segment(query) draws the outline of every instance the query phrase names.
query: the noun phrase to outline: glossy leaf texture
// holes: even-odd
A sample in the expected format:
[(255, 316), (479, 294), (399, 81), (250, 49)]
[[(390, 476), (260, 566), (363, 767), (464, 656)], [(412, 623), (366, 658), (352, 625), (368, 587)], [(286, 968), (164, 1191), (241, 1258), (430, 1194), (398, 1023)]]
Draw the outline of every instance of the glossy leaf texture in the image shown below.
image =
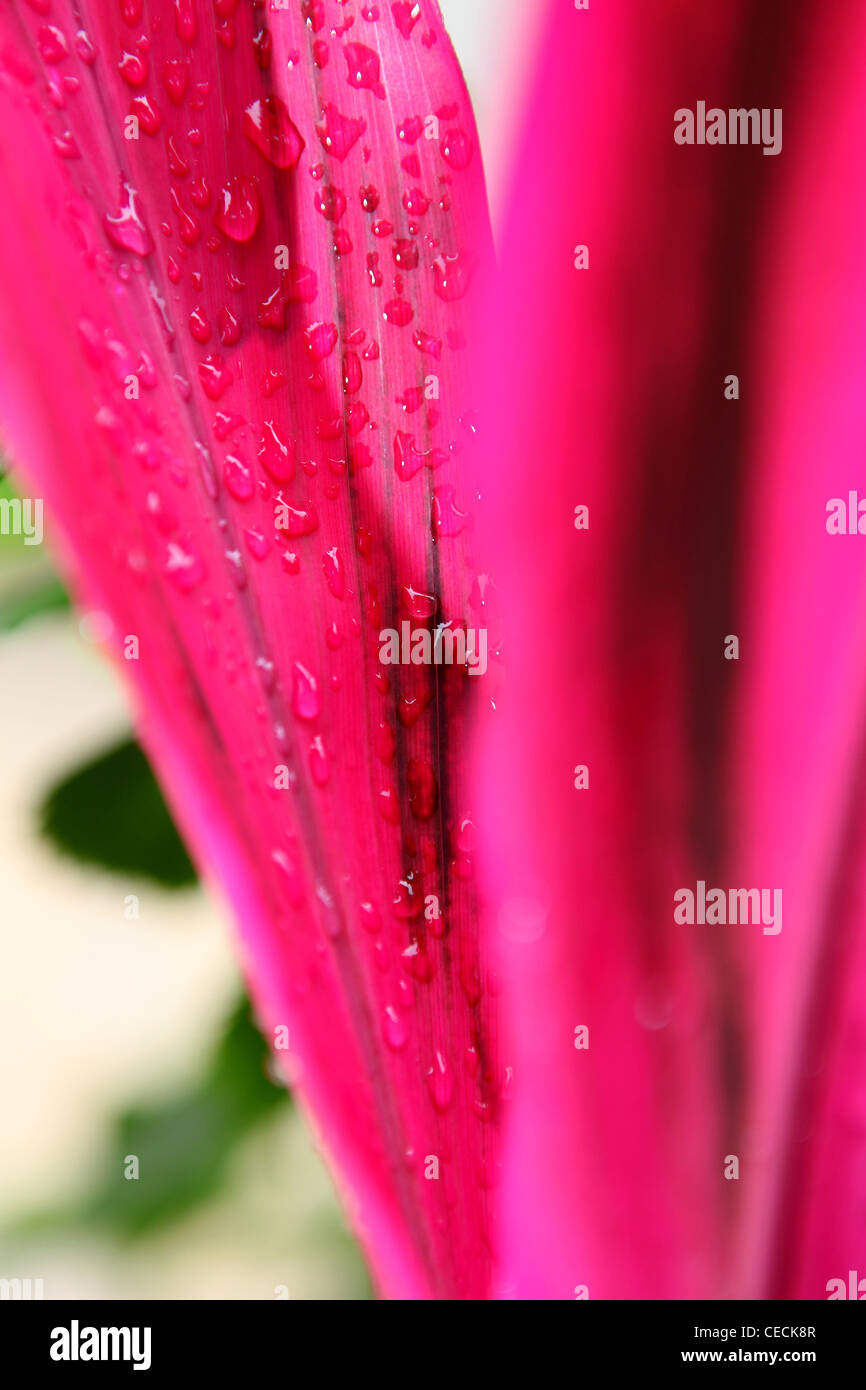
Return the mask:
[[(827, 1297), (828, 1282), (862, 1266), (866, 1189), (863, 841), (866, 579), (861, 537), (827, 532), (827, 503), (859, 485), (865, 441), (866, 288), (862, 254), (866, 214), (859, 147), (866, 105), (864, 11), (856, 5), (611, 3), (581, 11), (553, 4), (502, 237), (502, 281), (489, 306), (488, 382), (479, 483), (489, 501), (489, 557), (501, 585), (509, 689), (481, 739), (483, 858), (498, 895), (489, 926), (502, 966), (506, 1054), (515, 1076), (504, 1155), (501, 1293), (514, 1298)], [(675, 112), (702, 99), (708, 107), (782, 110), (783, 150), (675, 143)], [(675, 921), (676, 893), (712, 888), (782, 890), (782, 919), (719, 924)]]
[(487, 212), (473, 116), (458, 66), (433, 0), (346, 7), (335, 0), (292, 0), (287, 4), (137, 0), (108, 3), (23, 0), (0, 11), (0, 179), (3, 189), (0, 422), (12, 459), (42, 496), (80, 599), (103, 616), (109, 644), (134, 688), (143, 740), (198, 863), (229, 893), (238, 917), (245, 968), (264, 1030), (289, 1029), (288, 1075), (319, 1129), (382, 1290), (394, 1297), (483, 1296), (488, 1288), (495, 1116), (500, 1088), (492, 1004), (478, 950), (472, 797), (465, 770), (466, 726), (479, 684), (462, 668), (380, 664), (381, 629), (478, 626), (488, 586), (476, 568), (465, 460), (474, 435), (469, 381), (476, 289), (490, 250)]

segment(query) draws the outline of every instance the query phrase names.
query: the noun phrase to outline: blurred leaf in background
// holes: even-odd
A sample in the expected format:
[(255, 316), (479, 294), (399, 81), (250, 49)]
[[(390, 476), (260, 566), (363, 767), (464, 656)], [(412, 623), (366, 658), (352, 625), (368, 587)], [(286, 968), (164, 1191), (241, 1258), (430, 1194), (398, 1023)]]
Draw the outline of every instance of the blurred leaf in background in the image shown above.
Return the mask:
[(41, 831), (61, 851), (85, 863), (96, 864), (115, 873), (141, 875), (171, 889), (191, 886), (198, 877), (170, 816), (160, 790), (138, 745), (130, 738), (92, 760), (57, 784), (44, 800), (40, 811)]
[[(185, 1216), (217, 1195), (224, 1181), (237, 1145), (276, 1110), (292, 1104), (288, 1091), (269, 1077), (271, 1061), (266, 1043), (253, 1022), (248, 1001), (244, 998), (234, 1011), (222, 1037), (201, 1078), (185, 1092), (159, 1103), (132, 1106), (115, 1117), (108, 1147), (99, 1170), (83, 1198), (68, 1209), (38, 1211), (23, 1219), (15, 1229), (26, 1232), (84, 1227), (98, 1228), (122, 1240), (146, 1236)], [(125, 1180), (126, 1159), (133, 1154), (144, 1182)]]
[[(203, 1077), (193, 1089), (161, 1104), (131, 1108), (117, 1117), (103, 1176), (79, 1213), (82, 1220), (107, 1227), (118, 1236), (137, 1236), (178, 1218), (215, 1195), (223, 1181), (235, 1146), (278, 1107), (289, 1104), (289, 1093), (268, 1076), (270, 1059), (267, 1046), (253, 1022), (249, 1004), (245, 999), (235, 1011)], [(127, 1155), (136, 1155), (147, 1182), (124, 1181), (122, 1176)]]
[[(288, 1103), (288, 1092), (268, 1078), (269, 1050), (252, 1019), (249, 1003), (245, 998), (231, 1016), (218, 1048), (200, 1082), (188, 1091), (155, 1105), (133, 1106), (116, 1116), (103, 1170), (79, 1208), (63, 1220), (103, 1227), (122, 1237), (141, 1236), (207, 1202), (218, 1191), (237, 1145), (273, 1110)], [(145, 757), (130, 738), (71, 772), (49, 791), (40, 810), (41, 830), (60, 852), (110, 872), (151, 878), (169, 891), (193, 885), (198, 879)], [(136, 1155), (148, 1182), (128, 1182), (121, 1179), (126, 1155)]]

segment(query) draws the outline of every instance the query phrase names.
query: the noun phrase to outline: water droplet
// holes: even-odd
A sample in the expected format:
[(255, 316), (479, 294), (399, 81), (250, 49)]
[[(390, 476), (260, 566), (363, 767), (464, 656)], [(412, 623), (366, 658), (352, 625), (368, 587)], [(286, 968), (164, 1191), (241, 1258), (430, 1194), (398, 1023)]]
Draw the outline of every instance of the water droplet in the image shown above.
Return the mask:
[(407, 1042), (408, 1036), (405, 1024), (393, 1006), (386, 1006), (383, 1017), (383, 1034), (386, 1044), (393, 1050), (397, 1051), (403, 1048)]
[(384, 99), (385, 94), (380, 79), (380, 61), (377, 53), (365, 45), (358, 43), (348, 43), (343, 49), (348, 71), (347, 79), (350, 87), (371, 90), (377, 96)]
[(456, 847), (461, 854), (472, 855), (477, 847), (477, 832), (474, 824), (469, 818), (465, 818), (460, 821), (455, 838)]
[(200, 441), (196, 440), (195, 445), (199, 466), (199, 470), (206, 493), (213, 501), (219, 496), (219, 488), (212, 458), (209, 449)]
[(434, 489), (431, 510), (431, 532), (434, 538), (453, 537), (464, 531), (469, 523), (469, 516), (458, 507), (455, 498), (455, 490), (451, 485)]
[(425, 689), (412, 696), (401, 695), (398, 700), (397, 709), (398, 718), (402, 726), (406, 728), (412, 728), (419, 720), (432, 701), (432, 690)]
[(437, 1050), (434, 1057), (433, 1065), (428, 1069), (427, 1076), (428, 1089), (432, 1101), (436, 1109), (441, 1112), (445, 1112), (450, 1105), (453, 1093), (453, 1078), (444, 1055)]
[(403, 142), (410, 145), (415, 145), (423, 132), (424, 125), (420, 116), (415, 115), (402, 121), (397, 130), (398, 139)]
[(405, 327), (410, 323), (414, 315), (412, 307), (406, 300), (394, 298), (386, 303), (383, 314), (384, 319), (389, 323), (399, 327)]
[(211, 335), (211, 326), (202, 308), (198, 306), (192, 310), (189, 320), (190, 333), (197, 342), (202, 343), (207, 342)]
[(226, 307), (222, 307), (219, 312), (218, 319), (219, 335), (221, 343), (225, 346), (231, 346), (237, 343), (241, 336), (241, 326), (239, 321)]
[(323, 569), (328, 587), (332, 595), (339, 600), (344, 598), (346, 589), (344, 564), (338, 549), (335, 545), (322, 558)]
[(214, 217), (217, 227), (235, 242), (243, 243), (250, 240), (258, 227), (261, 216), (261, 203), (256, 179), (237, 175), (229, 179), (218, 195), (216, 211)]
[(245, 110), (243, 122), (243, 129), (246, 136), (275, 167), (282, 169), (295, 168), (305, 146), (305, 142), (290, 117), (284, 102), (277, 95), (254, 100)]
[(381, 929), (381, 917), (378, 910), (372, 902), (368, 901), (364, 901), (360, 903), (359, 912), (361, 923), (365, 930), (372, 934), (378, 933)]
[(295, 452), (295, 441), (290, 438), (288, 444), (283, 441), (278, 434), (273, 420), (266, 420), (263, 425), (263, 432), (258, 451), (258, 458), (263, 468), (274, 481), (282, 483), (291, 481), (294, 476), (296, 459)]
[(285, 271), (281, 271), (279, 284), (269, 297), (260, 303), (257, 310), (257, 317), (261, 326), (276, 329), (284, 329), (286, 325), (286, 308), (291, 303), (311, 303), (318, 295), (318, 283), (316, 273), (308, 267), (298, 264)]
[(420, 17), (420, 4), (415, 0), (395, 0), (391, 7), (395, 25), (405, 40), (409, 40), (412, 32)]
[(442, 155), (451, 167), (459, 171), (465, 169), (471, 161), (474, 151), (473, 142), (463, 130), (458, 128), (447, 131), (442, 143)]
[(349, 152), (366, 129), (366, 122), (361, 118), (353, 118), (342, 115), (333, 103), (326, 103), (324, 107), (324, 121), (315, 128), (322, 144), (329, 153), (340, 162), (344, 161)]
[(426, 621), (433, 617), (436, 611), (437, 600), (435, 595), (415, 590), (411, 584), (403, 587), (404, 601), (409, 615), (419, 620)]
[(199, 376), (206, 395), (212, 400), (217, 400), (222, 396), (231, 384), (233, 379), (231, 371), (224, 366), (222, 358), (217, 354), (211, 354), (199, 363)]
[(141, 257), (149, 255), (153, 248), (152, 239), (138, 211), (137, 195), (134, 189), (122, 180), (121, 185), (122, 198), (116, 213), (105, 215), (104, 224), (107, 235), (114, 245)]
[(380, 814), (385, 821), (392, 825), (399, 825), (401, 817), (399, 798), (394, 785), (389, 785), (380, 789), (377, 800), (377, 806)]
[(416, 330), (413, 334), (413, 341), (420, 352), (433, 357), (438, 361), (441, 356), (442, 345), (441, 340), (421, 330)]
[(448, 458), (446, 451), (435, 448), (425, 451), (418, 449), (413, 435), (397, 430), (394, 440), (394, 455), (395, 469), (401, 480), (408, 481), (424, 466), (434, 470), (442, 465)]
[(272, 42), (270, 31), (264, 26), (253, 37), (253, 45), (258, 65), (262, 71), (266, 71), (270, 68), (272, 53)]
[(295, 661), (293, 669), (292, 711), (297, 718), (306, 721), (311, 721), (317, 718), (321, 711), (321, 696), (317, 680), (309, 670), (299, 662)]
[(322, 0), (302, 0), (301, 12), (306, 24), (316, 33), (321, 29), (325, 22), (324, 7)]
[(169, 541), (165, 571), (174, 586), (182, 592), (187, 593), (196, 587), (204, 578), (204, 566), (200, 557), (190, 546)]
[(419, 253), (417, 243), (412, 239), (397, 238), (394, 243), (392, 249), (395, 262), (404, 272), (417, 268), (419, 261)]
[(175, 25), (178, 38), (190, 45), (196, 41), (198, 30), (195, 6), (195, 0), (174, 0), (175, 12)]
[(463, 253), (457, 253), (451, 256), (442, 256), (433, 263), (434, 287), (438, 296), (447, 302), (458, 300), (466, 294), (472, 279), (472, 267)]
[(290, 537), (298, 537), (312, 534), (318, 527), (318, 517), (315, 509), (311, 504), (304, 507), (294, 507), (290, 504), (280, 501), (280, 514), (279, 518), (280, 528)]
[(43, 61), (52, 65), (61, 63), (68, 57), (69, 51), (66, 39), (62, 31), (54, 25), (45, 25), (40, 27), (37, 37), (37, 44)]
[(409, 759), (407, 770), (410, 809), (417, 820), (429, 820), (435, 813), (438, 801), (438, 785), (432, 764), (427, 759)]
[(416, 187), (414, 187), (403, 194), (402, 202), (405, 209), (411, 216), (423, 216), (429, 208), (430, 200), (423, 191)]
[(435, 976), (435, 966), (433, 960), (421, 944), (416, 939), (402, 954), (402, 958), (405, 963), (406, 967), (413, 979), (421, 983), (427, 983)]
[(263, 561), (267, 556), (270, 550), (270, 543), (260, 531), (254, 528), (246, 528), (243, 533), (248, 552), (256, 561)]
[(332, 323), (317, 322), (309, 325), (304, 331), (307, 349), (311, 357), (317, 361), (323, 360), (331, 354), (338, 339), (338, 331), (336, 325)]
[(184, 178), (188, 176), (190, 171), (189, 163), (180, 150), (175, 137), (170, 135), (166, 141), (166, 152), (169, 171), (175, 178)]
[(410, 871), (398, 882), (397, 893), (392, 904), (395, 916), (401, 920), (406, 921), (417, 919), (423, 912), (423, 897), (419, 892), (414, 873)]
[(146, 84), (149, 73), (149, 64), (146, 56), (142, 53), (123, 52), (118, 64), (121, 75), (126, 83), (131, 87), (136, 88), (142, 87)]
[[(278, 849), (272, 852), (271, 858), (280, 871), (281, 878), (291, 906), (296, 909), (302, 906), (305, 900), (305, 889), (303, 877), (299, 867), (294, 858), (286, 850)], [(295, 776), (290, 770), (290, 785), (294, 786)]]
[(357, 354), (353, 352), (347, 352), (343, 358), (342, 370), (343, 374), (343, 389), (346, 394), (354, 394), (361, 388), (363, 378), (361, 364)]
[(309, 764), (311, 776), (315, 785), (319, 787), (325, 786), (329, 780), (330, 772), (329, 759), (322, 739), (319, 735), (312, 742), (309, 749)]
[(313, 199), (313, 206), (326, 220), (337, 223), (343, 215), (347, 206), (347, 199), (342, 190), (332, 185), (324, 184), (314, 190)]
[(233, 455), (228, 455), (224, 463), (223, 476), (226, 487), (231, 496), (238, 501), (247, 501), (252, 498), (254, 491), (254, 480), (250, 469), (241, 459)]
[(190, 198), (194, 205), (201, 209), (205, 209), (209, 207), (211, 202), (211, 193), (210, 188), (206, 180), (202, 177), (197, 177), (191, 182), (190, 189)]
[(188, 89), (190, 77), (190, 69), (188, 59), (168, 59), (163, 62), (162, 71), (163, 84), (170, 99), (174, 105), (180, 106), (185, 99)]
[(97, 55), (96, 51), (88, 35), (85, 30), (81, 29), (76, 32), (75, 41), (75, 48), (79, 57), (86, 65), (91, 66), (95, 63)]

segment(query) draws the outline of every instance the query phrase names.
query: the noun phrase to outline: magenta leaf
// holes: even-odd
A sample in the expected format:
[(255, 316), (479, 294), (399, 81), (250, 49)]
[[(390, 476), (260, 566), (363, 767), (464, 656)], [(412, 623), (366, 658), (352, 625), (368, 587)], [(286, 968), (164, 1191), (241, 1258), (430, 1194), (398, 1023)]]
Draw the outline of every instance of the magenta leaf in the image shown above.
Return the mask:
[[(486, 541), (506, 617), (508, 690), (486, 730), (481, 755), (483, 852), (494, 893), (489, 930), (502, 962), (505, 1056), (515, 1075), (504, 1153), (500, 1289), (516, 1298), (827, 1298), (832, 1281), (864, 1267), (866, 1169), (863, 842), (866, 569), (858, 535), (829, 535), (827, 503), (858, 489), (865, 443), (864, 197), (845, 172), (859, 167), (865, 100), (866, 23), (857, 5), (821, 12), (793, 4), (611, 4), (554, 8), (520, 150), (502, 247), (502, 283), (488, 305), (488, 399), (479, 483), (491, 506)], [(784, 151), (676, 145), (674, 112), (702, 98), (725, 107), (784, 109)], [(699, 887), (782, 892), (783, 918), (676, 921), (677, 893)], [(739, 397), (725, 392), (728, 374), (739, 376)]]
[(230, 896), (239, 920), (243, 959), (264, 1031), (289, 1028), (288, 1073), (320, 1130), (383, 1291), (397, 1297), (481, 1297), (488, 1291), (495, 1115), (500, 1085), (490, 998), (478, 951), (472, 796), (464, 766), (467, 722), (480, 685), (465, 668), (380, 663), (380, 630), (475, 628), (483, 622), (483, 586), (474, 564), (466, 457), (473, 435), (468, 387), (477, 276), (488, 256), (489, 230), (473, 117), (458, 67), (433, 0), (347, 10), (335, 0), (292, 0), (286, 8), (224, 0), (129, 0), (108, 4), (21, 0), (0, 13), (0, 178), (3, 188), (0, 425), (12, 456), (45, 501), (81, 601), (107, 615), (109, 643), (134, 688), (143, 739), (197, 859)]

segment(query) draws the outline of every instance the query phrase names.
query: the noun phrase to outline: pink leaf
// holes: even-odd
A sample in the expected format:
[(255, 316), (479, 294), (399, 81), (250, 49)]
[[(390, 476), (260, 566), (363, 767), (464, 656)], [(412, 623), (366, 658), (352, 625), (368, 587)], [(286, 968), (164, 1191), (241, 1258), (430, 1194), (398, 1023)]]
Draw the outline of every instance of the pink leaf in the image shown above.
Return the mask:
[[(82, 600), (108, 615), (118, 658), (130, 633), (139, 637), (139, 660), (123, 664), (134, 688), (143, 737), (197, 857), (231, 896), (240, 924), (243, 957), (264, 1029), (289, 1025), (289, 1073), (320, 1128), (382, 1288), (393, 1296), (484, 1296), (491, 1230), (487, 1186), (499, 1079), (489, 997), (479, 963), (463, 735), (476, 683), (464, 671), (380, 665), (379, 631), (402, 623), (474, 625), (471, 529), (442, 521), (468, 512), (463, 460), (472, 437), (466, 388), (473, 300), (470, 266), (487, 258), (489, 235), (472, 111), (435, 3), (379, 8), (379, 19), (362, 19), (331, 0), (267, 9), (218, 0), (212, 13), (182, 0), (83, 5), (7, 4), (0, 17), (0, 177), (3, 187), (0, 422), (17, 461), (45, 496)], [(406, 454), (430, 465), (401, 477), (394, 467), (395, 439), (407, 437)], [(408, 149), (399, 132), (419, 120), (424, 134)], [(413, 617), (411, 593), (430, 596)]]
[[(503, 234), (501, 286), (488, 305), (488, 401), (479, 485), (491, 505), (485, 540), (506, 613), (507, 693), (485, 728), (480, 757), (484, 859), (495, 894), (489, 928), (502, 963), (507, 1059), (515, 1078), (505, 1153), (501, 1287), (506, 1296), (562, 1298), (825, 1297), (826, 1280), (862, 1265), (864, 1226), (864, 942), (859, 861), (863, 843), (864, 567), (856, 539), (825, 534), (825, 502), (857, 486), (864, 446), (864, 200), (844, 171), (857, 167), (865, 101), (863, 16), (851, 5), (819, 18), (795, 5), (613, 4), (553, 7)], [(704, 98), (723, 107), (784, 108), (784, 153), (676, 145), (673, 113)], [(708, 887), (783, 890), (783, 928), (675, 922), (675, 893)], [(742, 400), (725, 399), (726, 374), (738, 373)], [(740, 661), (724, 659), (728, 635), (740, 636)]]

